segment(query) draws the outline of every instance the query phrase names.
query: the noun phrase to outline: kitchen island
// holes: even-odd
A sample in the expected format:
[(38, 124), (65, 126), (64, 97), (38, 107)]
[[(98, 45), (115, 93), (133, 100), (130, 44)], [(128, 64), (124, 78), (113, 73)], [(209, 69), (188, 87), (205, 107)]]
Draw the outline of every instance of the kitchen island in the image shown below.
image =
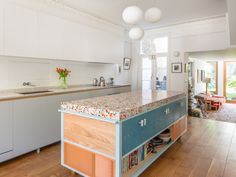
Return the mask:
[[(186, 132), (187, 128), (186, 94), (182, 92), (170, 91), (156, 91), (147, 90), (143, 91), (129, 92), (120, 94), (62, 103), (61, 108), (61, 123), (62, 127), (61, 142), (62, 146), (61, 151), (61, 164), (66, 167), (84, 176), (97, 177), (119, 177), (138, 176), (164, 152), (179, 138)], [(170, 135), (170, 140), (160, 145), (150, 148), (154, 141), (158, 141), (161, 139), (157, 136), (163, 132), (168, 130)]]

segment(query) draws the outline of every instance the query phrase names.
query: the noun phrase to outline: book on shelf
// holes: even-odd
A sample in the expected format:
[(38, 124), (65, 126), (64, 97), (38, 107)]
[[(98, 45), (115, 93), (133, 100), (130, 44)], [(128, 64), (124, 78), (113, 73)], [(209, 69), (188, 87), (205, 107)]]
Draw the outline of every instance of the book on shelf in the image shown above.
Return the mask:
[(164, 146), (170, 142), (165, 142), (157, 136), (150, 141), (146, 143), (142, 146), (137, 149), (124, 158), (123, 157), (122, 166), (122, 172), (125, 173), (129, 171), (133, 167), (137, 165), (142, 161), (151, 153), (156, 153), (160, 151), (163, 147)]

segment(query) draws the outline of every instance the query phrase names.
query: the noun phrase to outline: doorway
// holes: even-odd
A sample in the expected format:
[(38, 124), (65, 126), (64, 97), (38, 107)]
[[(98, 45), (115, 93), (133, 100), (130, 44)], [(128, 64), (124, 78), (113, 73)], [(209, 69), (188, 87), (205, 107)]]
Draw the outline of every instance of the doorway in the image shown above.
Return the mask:
[(140, 54), (143, 55), (142, 60), (142, 89), (144, 90), (148, 89), (157, 90), (167, 90), (168, 70), (168, 55), (169, 57), (168, 49), (169, 39), (166, 35), (161, 37), (153, 37), (152, 39), (146, 40), (141, 41), (141, 47)]
[(236, 103), (236, 62), (234, 61), (227, 61), (225, 62), (224, 63), (224, 95), (228, 103)]

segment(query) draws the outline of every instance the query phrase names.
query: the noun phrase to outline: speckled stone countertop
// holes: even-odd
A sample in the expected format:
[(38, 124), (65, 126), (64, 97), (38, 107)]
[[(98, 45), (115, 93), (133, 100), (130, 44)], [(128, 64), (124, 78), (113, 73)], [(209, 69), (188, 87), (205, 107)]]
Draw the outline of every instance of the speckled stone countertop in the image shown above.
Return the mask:
[[(0, 92), (0, 101), (6, 101), (20, 99), (30, 98), (34, 97), (38, 97), (54, 95), (70, 93), (83, 92), (97, 90), (114, 88), (127, 87), (131, 85), (122, 85), (106, 86), (102, 87), (96, 86), (88, 86), (90, 85), (84, 86), (78, 86), (74, 85), (76, 86), (71, 86), (66, 89), (62, 89), (57, 87), (46, 87), (30, 88), (20, 89), (2, 90)], [(19, 94), (22, 92), (29, 92), (44, 91), (42, 90), (46, 90), (50, 92), (41, 93), (29, 94), (23, 95), (25, 94)]]
[(108, 118), (118, 120), (120, 120), (131, 117), (136, 115), (159, 107), (170, 102), (185, 97), (185, 92), (167, 91), (159, 91), (143, 90), (145, 91), (140, 91), (123, 93), (119, 94), (93, 98), (75, 101), (67, 102), (62, 103), (61, 110), (67, 112), (73, 112), (85, 114), (94, 116), (102, 118)]

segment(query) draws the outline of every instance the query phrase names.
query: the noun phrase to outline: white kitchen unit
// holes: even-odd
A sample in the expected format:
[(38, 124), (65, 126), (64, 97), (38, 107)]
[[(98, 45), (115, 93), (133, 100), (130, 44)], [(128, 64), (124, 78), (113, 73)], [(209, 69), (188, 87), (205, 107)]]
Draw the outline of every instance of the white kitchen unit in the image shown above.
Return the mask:
[(10, 2), (6, 1), (4, 7), (5, 7), (4, 22), (4, 54), (7, 55), (11, 56), (30, 57), (36, 57), (37, 55), (37, 15), (36, 11), (32, 10), (14, 2)]
[(13, 103), (11, 102), (0, 102), (0, 156), (5, 153), (10, 152), (13, 150), (13, 113), (12, 115), (13, 107)]
[(60, 114), (58, 111), (60, 108), (61, 102), (68, 101), (76, 100), (94, 97), (121, 93), (130, 91), (130, 86), (125, 86), (121, 87), (111, 88), (106, 88), (98, 90), (91, 90), (79, 91), (71, 93), (63, 93), (50, 95), (46, 96), (42, 96), (30, 98), (23, 98), (10, 101), (6, 102), (4, 101), (0, 102), (0, 162), (11, 159), (15, 157), (31, 151), (33, 151), (56, 142), (60, 141)]
[(85, 25), (76, 23), (77, 22), (72, 22), (66, 21), (63, 29), (63, 54), (64, 54), (63, 58), (66, 59), (95, 62), (121, 63), (124, 55), (123, 50), (123, 37), (119, 34), (114, 33), (100, 29), (93, 28)]
[(4, 28), (4, 23), (3, 19), (4, 21), (4, 15), (3, 17), (4, 13), (4, 9), (3, 2), (4, 1), (0, 0), (0, 55), (1, 55), (5, 54), (3, 53), (4, 49), (4, 32), (3, 34)]
[[(46, 145), (57, 141), (58, 139), (54, 138), (54, 133), (53, 133), (58, 125), (57, 117), (51, 117), (50, 112), (56, 112), (56, 110), (50, 109), (51, 105), (48, 103), (52, 103), (51, 98), (49, 97), (40, 97), (38, 98), (26, 99), (18, 100), (14, 101), (14, 107), (13, 111), (14, 117), (14, 152), (16, 155), (25, 153), (36, 149)], [(54, 132), (59, 134), (59, 132)]]
[(66, 25), (66, 21), (62, 19), (55, 16), (50, 15), (40, 12), (38, 12), (38, 46), (39, 58), (61, 59), (63, 59), (63, 37), (62, 37), (64, 29)]
[[(124, 37), (123, 30), (121, 27), (106, 23), (99, 22), (95, 20), (92, 20), (91, 24), (79, 23), (78, 21), (65, 18), (64, 19), (62, 14), (60, 17), (53, 14), (53, 12), (49, 13), (45, 10), (41, 11), (33, 8), (33, 6), (27, 6), (19, 1), (16, 0), (12, 1), (1, 1), (4, 3), (1, 8), (5, 10), (0, 12), (3, 14), (5, 23), (0, 26), (3, 28), (2, 34), (4, 39), (3, 48), (0, 44), (0, 51), (8, 56), (27, 57), (36, 58), (57, 59), (92, 62), (117, 63), (122, 63), (124, 55)], [(82, 17), (77, 14), (73, 14), (78, 18), (82, 18), (85, 22), (87, 17)], [(72, 13), (66, 11), (61, 14)], [(98, 24), (96, 26), (92, 23)]]

